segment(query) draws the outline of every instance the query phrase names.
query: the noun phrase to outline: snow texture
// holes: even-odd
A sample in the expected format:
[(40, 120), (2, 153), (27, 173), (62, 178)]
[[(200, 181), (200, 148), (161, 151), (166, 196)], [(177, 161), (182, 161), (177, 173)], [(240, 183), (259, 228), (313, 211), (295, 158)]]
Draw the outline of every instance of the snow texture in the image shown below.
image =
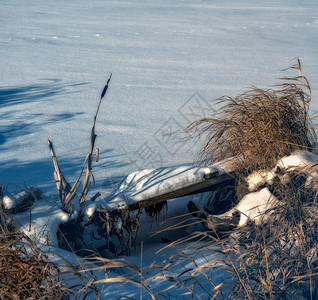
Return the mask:
[(257, 190), (258, 188), (259, 187), (263, 185), (267, 182), (271, 182), (275, 176), (275, 173), (271, 171), (255, 171), (249, 175), (248, 176), (246, 179), (247, 184), (248, 186), (248, 190), (251, 192)]
[(255, 171), (249, 175), (246, 179), (249, 191), (255, 191), (261, 186), (265, 184), (265, 183), (272, 184), (275, 177), (279, 177), (280, 182), (284, 184), (288, 183), (290, 179), (289, 174), (290, 172), (295, 171), (301, 172), (305, 174), (307, 178), (306, 181), (306, 186), (310, 187), (313, 181), (318, 175), (318, 169), (317, 167), (318, 157), (317, 153), (315, 153), (303, 150), (299, 150), (294, 152), (290, 155), (284, 157), (279, 160), (274, 168), (270, 171), (261, 170), (259, 171)]
[(260, 189), (262, 190), (256, 191), (256, 190), (265, 184), (272, 185), (274, 181), (275, 177), (279, 177), (279, 184), (286, 184), (290, 182), (290, 177), (289, 172), (296, 171), (303, 173), (306, 177), (305, 186), (313, 188), (312, 184), (314, 179), (317, 179), (318, 175), (317, 169), (318, 155), (308, 151), (302, 150), (298, 150), (287, 156), (280, 159), (275, 167), (270, 171), (261, 170), (259, 171), (255, 171), (246, 178), (246, 180), (250, 193), (243, 197), (235, 207), (223, 214), (219, 215), (219, 217), (232, 217), (234, 212), (240, 212), (240, 220), (238, 226), (243, 226), (247, 224), (248, 220), (254, 221), (257, 224), (266, 221), (266, 213), (278, 205), (279, 202), (273, 194), (272, 195), (267, 187)]
[(221, 175), (234, 171), (234, 165), (233, 163), (234, 159), (219, 162), (210, 167), (189, 167), (185, 166), (174, 168), (168, 168), (150, 169), (134, 172), (130, 174), (122, 181), (114, 192), (104, 200), (106, 202), (105, 206), (110, 210), (127, 208), (128, 205), (157, 196), (161, 195), (202, 182), (206, 181), (205, 175), (216, 173), (216, 174)]
[[(291, 65), (291, 59), (299, 56), (302, 62), (303, 73), (311, 83), (313, 97), (312, 108), (317, 110), (318, 73), (317, 62), (318, 8), (316, 0), (299, 1), (293, 0), (264, 1), (242, 0), (215, 1), (195, 0), (122, 1), (70, 0), (66, 2), (31, 0), (2, 0), (0, 12), (0, 60), (1, 76), (0, 99), (0, 181), (9, 191), (25, 185), (41, 186), (49, 194), (56, 194), (52, 163), (47, 145), (47, 137), (53, 141), (62, 171), (70, 184), (75, 181), (89, 148), (89, 135), (100, 92), (109, 74), (114, 73), (109, 89), (100, 110), (96, 126), (97, 140), (96, 145), (100, 150), (100, 161), (93, 166), (96, 183), (91, 193), (102, 192), (106, 196), (127, 174), (145, 169), (154, 169), (185, 166), (190, 169), (201, 144), (185, 138), (182, 131), (197, 118), (211, 116), (218, 104), (213, 100), (223, 95), (233, 96), (246, 90), (248, 86), (267, 87), (277, 83), (277, 79), (287, 74), (279, 71)], [(56, 244), (55, 235), (58, 225), (69, 218), (56, 203), (46, 200), (42, 203), (36, 202), (31, 212), (31, 234), (40, 241)], [(140, 295), (139, 288), (117, 284), (101, 288), (101, 298), (109, 300), (128, 295), (136, 300)], [(144, 265), (164, 259), (149, 244), (144, 250)], [(188, 299), (184, 289), (159, 294), (158, 299), (181, 299)], [(28, 233), (30, 215), (24, 212), (17, 219)], [(169, 209), (183, 211), (184, 201), (172, 200)], [(143, 230), (149, 237), (151, 222), (145, 216)], [(5, 201), (8, 208), (17, 204), (15, 198), (10, 196)], [(191, 265), (171, 266), (180, 274)], [(138, 265), (141, 256), (137, 252), (129, 259)], [(158, 291), (166, 286), (163, 281), (151, 285)], [(196, 292), (204, 299), (207, 294), (198, 288)], [(94, 206), (87, 208), (87, 217), (94, 211)], [(268, 193), (263, 191), (264, 200)], [(156, 250), (162, 244), (155, 244)]]
[(260, 189), (260, 191), (249, 193), (242, 198), (236, 206), (227, 212), (217, 216), (221, 218), (224, 217), (233, 217), (233, 213), (238, 212), (240, 213), (240, 219), (238, 225), (240, 227), (246, 225), (249, 220), (254, 221), (256, 225), (258, 225), (266, 221), (267, 215), (266, 213), (277, 206), (279, 202), (273, 194), (266, 188)]
[(279, 167), (284, 170), (293, 171), (293, 170), (303, 168), (309, 166), (313, 166), (313, 164), (318, 162), (317, 161), (318, 155), (314, 153), (307, 151), (298, 150), (298, 151), (293, 152), (291, 155), (284, 157), (277, 162), (276, 168)]
[(277, 83), (277, 79), (287, 74), (280, 71), (294, 63), (291, 59), (299, 56), (302, 62), (303, 73), (311, 83), (313, 95), (312, 109), (317, 109), (317, 86), (318, 82), (317, 53), (318, 9), (315, 0), (300, 2), (293, 0), (264, 1), (260, 3), (250, 0), (206, 1), (202, 0), (166, 1), (94, 1), (71, 0), (66, 3), (58, 3), (52, 0), (44, 1), (2, 0), (0, 14), (0, 64), (1, 70), (0, 107), (1, 122), (0, 137), (0, 176), (2, 184), (12, 189), (19, 185), (41, 185), (49, 191), (54, 190), (53, 169), (47, 144), (48, 137), (52, 140), (63, 172), (70, 182), (74, 182), (89, 148), (89, 136), (99, 96), (109, 74), (113, 74), (109, 89), (100, 110), (96, 126), (97, 140), (96, 145), (100, 150), (100, 162), (94, 166), (97, 190), (110, 188), (124, 176), (137, 170), (191, 164), (202, 145), (185, 140), (182, 131), (193, 121), (200, 117), (210, 117), (217, 106), (215, 99), (223, 95), (233, 96), (246, 90), (248, 86), (267, 87)]
[(19, 228), (28, 236), (33, 240), (38, 243), (49, 245), (58, 246), (57, 235), (59, 225), (68, 221), (70, 218), (69, 214), (62, 211), (56, 203), (44, 202), (36, 201), (31, 210), (27, 210), (26, 212), (14, 215), (14, 218)]
[(20, 204), (23, 200), (24, 196), (25, 198), (26, 193), (27, 192), (23, 191), (17, 194), (5, 195), (3, 198), (3, 205), (5, 209), (9, 210), (14, 208)]

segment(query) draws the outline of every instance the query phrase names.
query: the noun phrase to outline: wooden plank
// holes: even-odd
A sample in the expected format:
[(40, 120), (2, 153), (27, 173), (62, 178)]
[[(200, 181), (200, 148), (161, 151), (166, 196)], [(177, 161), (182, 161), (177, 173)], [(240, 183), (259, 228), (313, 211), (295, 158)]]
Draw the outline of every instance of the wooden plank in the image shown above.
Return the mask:
[(223, 185), (233, 180), (234, 180), (234, 171), (227, 174), (218, 175), (220, 174), (218, 172), (214, 172), (206, 175), (204, 181), (191, 185), (182, 188), (163, 194), (152, 197), (129, 205), (128, 208), (129, 211), (138, 210), (136, 209), (142, 208), (162, 202), (173, 199), (186, 196), (204, 192), (214, 190)]

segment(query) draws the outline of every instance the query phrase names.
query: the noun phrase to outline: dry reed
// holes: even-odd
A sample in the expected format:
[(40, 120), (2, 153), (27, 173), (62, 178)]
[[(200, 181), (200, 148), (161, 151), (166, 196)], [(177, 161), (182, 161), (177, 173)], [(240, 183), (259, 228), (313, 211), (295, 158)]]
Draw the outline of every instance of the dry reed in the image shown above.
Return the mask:
[[(231, 279), (227, 283), (233, 285), (229, 297), (233, 299), (318, 299), (318, 271), (317, 242), (318, 238), (317, 215), (317, 182), (312, 182), (311, 186), (306, 186), (304, 177), (316, 168), (315, 164), (296, 171), (286, 170), (290, 180), (287, 184), (277, 184), (271, 192), (280, 200), (278, 206), (270, 213), (265, 224), (257, 226), (251, 221), (247, 226), (238, 229), (227, 238), (217, 241), (214, 233), (197, 233), (194, 237), (202, 236), (211, 238), (211, 245), (217, 245), (219, 257), (216, 263), (208, 262), (196, 269), (197, 274), (205, 275), (208, 269), (212, 275), (221, 270), (231, 274)], [(271, 170), (279, 159), (290, 154), (296, 150), (315, 150), (316, 138), (309, 115), (309, 108), (311, 97), (310, 86), (306, 78), (301, 75), (301, 63), (297, 59), (297, 64), (291, 68), (299, 70), (299, 76), (292, 78), (286, 78), (284, 83), (267, 90), (254, 88), (234, 98), (226, 97), (219, 99), (223, 106), (220, 112), (214, 117), (197, 120), (189, 128), (205, 136), (203, 154), (207, 164), (236, 155), (241, 171), (237, 175), (238, 181), (236, 192), (240, 199), (242, 177), (253, 170)], [(221, 292), (213, 277), (209, 278), (212, 296), (220, 296)], [(185, 259), (190, 261), (191, 257)]]
[(0, 299), (69, 299), (70, 290), (57, 278), (58, 270), (55, 265), (47, 261), (40, 250), (29, 240), (23, 234), (8, 232), (5, 228), (1, 227), (0, 232)]
[[(45, 253), (39, 249), (37, 245), (23, 233), (18, 231), (9, 231), (5, 224), (1, 224), (0, 230), (0, 299), (58, 299), (62, 300), (71, 299), (85, 299), (86, 296), (94, 294), (96, 297), (98, 293), (94, 285), (87, 286), (91, 276), (88, 272), (83, 272), (83, 264), (76, 266), (57, 254)], [(52, 263), (50, 258), (59, 259), (62, 263), (56, 264)]]
[(234, 98), (228, 97), (223, 97), (217, 100), (223, 105), (219, 112), (214, 117), (199, 119), (190, 125), (189, 130), (193, 130), (200, 135), (205, 135), (202, 154), (207, 164), (222, 160), (231, 157), (238, 157), (242, 167), (253, 170), (272, 168), (280, 157), (288, 155), (295, 150), (300, 149), (310, 150), (316, 145), (315, 136), (312, 130), (309, 115), (309, 107), (311, 99), (311, 90), (307, 79), (301, 75), (301, 67), (299, 59), (293, 68), (299, 70), (299, 76), (291, 78), (283, 78), (285, 82), (270, 89), (253, 88), (246, 92)]

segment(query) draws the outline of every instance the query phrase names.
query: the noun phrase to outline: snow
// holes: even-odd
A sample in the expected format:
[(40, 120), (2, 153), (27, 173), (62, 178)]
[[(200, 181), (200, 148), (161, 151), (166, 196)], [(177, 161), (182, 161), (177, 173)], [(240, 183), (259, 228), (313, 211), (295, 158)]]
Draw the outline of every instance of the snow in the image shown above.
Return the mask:
[(248, 190), (251, 192), (257, 190), (257, 188), (263, 185), (267, 182), (271, 182), (273, 179), (275, 175), (275, 173), (271, 171), (269, 171), (271, 172), (262, 170), (260, 171), (255, 171), (249, 175), (247, 176), (246, 181), (248, 186)]
[[(317, 190), (317, 185), (314, 180), (317, 178), (318, 174), (317, 172), (318, 170), (317, 166), (318, 156), (316, 153), (312, 153), (307, 151), (296, 151), (289, 156), (283, 158), (276, 164), (276, 171), (278, 167), (282, 170), (293, 171), (298, 169), (302, 171), (306, 176), (306, 180), (305, 185), (307, 188), (311, 187)], [(287, 173), (286, 175), (281, 176), (280, 180), (287, 183), (290, 179)], [(307, 167), (310, 166), (310, 168)]]
[(205, 181), (205, 176), (209, 174), (215, 174), (220, 175), (227, 174), (234, 171), (234, 159), (231, 159), (216, 163), (210, 167), (191, 167), (183, 166), (174, 168), (170, 167), (154, 169), (148, 169), (131, 173), (120, 183), (114, 192), (101, 202), (110, 210), (127, 208), (131, 204), (157, 196), (161, 195)]
[(60, 209), (57, 203), (43, 202), (38, 201), (33, 205), (31, 210), (27, 210), (26, 212), (14, 215), (15, 222), (16, 222), (18, 227), (28, 236), (37, 243), (52, 245), (56, 247), (58, 246), (57, 235), (59, 225), (68, 221), (70, 218), (69, 214), (66, 213)]
[(5, 209), (9, 210), (16, 207), (17, 206), (23, 201), (23, 197), (27, 194), (25, 193), (27, 192), (23, 191), (17, 194), (5, 195), (3, 198), (3, 205)]
[(304, 150), (298, 150), (284, 157), (279, 160), (274, 168), (270, 171), (263, 170), (255, 171), (246, 177), (246, 181), (250, 192), (241, 199), (237, 205), (227, 212), (217, 216), (220, 217), (232, 217), (233, 213), (238, 211), (240, 214), (240, 220), (238, 226), (243, 226), (247, 224), (248, 220), (253, 220), (257, 225), (264, 221), (264, 214), (277, 206), (279, 202), (266, 186), (258, 191), (256, 190), (258, 189), (266, 184), (271, 185), (274, 183), (275, 177), (279, 177), (280, 184), (286, 184), (290, 182), (290, 176), (288, 172), (295, 171), (303, 173), (306, 177), (305, 187), (310, 188), (314, 188), (314, 179), (317, 179), (318, 175), (317, 168), (318, 154)]
[[(198, 243), (195, 245), (190, 245), (186, 248), (174, 247), (158, 253), (159, 249), (158, 245), (151, 245), (142, 252), (143, 260), (141, 266), (141, 247), (137, 248), (136, 255), (124, 258), (133, 263), (140, 269), (143, 270), (143, 274), (156, 296), (156, 299), (180, 299), (184, 300), (189, 299), (189, 291), (193, 287), (194, 294), (201, 295), (207, 295), (206, 291), (212, 295), (214, 287), (209, 279), (204, 276), (200, 266), (207, 265), (212, 266), (217, 264), (216, 260), (221, 257), (215, 253), (213, 247), (207, 248), (202, 251), (198, 250), (194, 253), (194, 249), (197, 249), (204, 244)], [(141, 290), (130, 284), (114, 283), (111, 288), (105, 287), (103, 294), (104, 299), (117, 299), (121, 297), (130, 297), (134, 299), (140, 299)], [(230, 276), (221, 269), (213, 270), (213, 283), (216, 285), (224, 281), (230, 282)], [(155, 256), (157, 266), (166, 266), (166, 270), (160, 273), (158, 267), (148, 271), (147, 267), (153, 263), (154, 257)], [(149, 294), (144, 290), (142, 290), (142, 299), (149, 299)], [(226, 299), (230, 289), (225, 289), (223, 293)], [(167, 289), (173, 284), (177, 284), (177, 288), (171, 289)], [(194, 276), (200, 281), (201, 285), (195, 283)], [(187, 280), (183, 284), (182, 280)], [(226, 287), (230, 288), (229, 283)], [(168, 291), (160, 292), (165, 289)], [(168, 280), (170, 278), (173, 280)]]
[(278, 199), (266, 188), (260, 189), (260, 191), (249, 193), (243, 197), (235, 207), (222, 215), (218, 215), (218, 217), (232, 217), (234, 212), (239, 212), (240, 216), (240, 220), (239, 221), (238, 226), (245, 226), (249, 220), (254, 221), (257, 226), (266, 220), (266, 213), (276, 207), (279, 203)]
[(303, 151), (299, 150), (292, 153), (291, 155), (284, 157), (277, 162), (276, 168), (278, 167), (283, 170), (287, 170), (292, 171), (298, 168), (304, 168), (307, 166), (314, 166), (314, 164), (318, 162), (317, 161), (318, 155), (314, 153), (307, 151)]
[(96, 211), (96, 207), (97, 207), (96, 203), (88, 203), (90, 204), (86, 205), (84, 212), (84, 217), (85, 215), (87, 219), (88, 219), (93, 216), (94, 212)]
[[(306, 174), (307, 178), (306, 184), (309, 188), (312, 180), (318, 176), (318, 170), (316, 164), (318, 160), (318, 154), (304, 150), (297, 150), (289, 155), (282, 158), (278, 161), (276, 165), (271, 171), (267, 171), (263, 170), (255, 171), (247, 176), (246, 180), (248, 187), (249, 191), (256, 191), (258, 188), (266, 183), (272, 184), (275, 177), (276, 176), (280, 177), (280, 181), (286, 184), (288, 182), (289, 178), (288, 172), (296, 171), (300, 171)], [(284, 173), (281, 177), (280, 173)]]
[[(280, 71), (291, 65), (294, 57), (300, 57), (304, 74), (312, 85), (312, 110), (318, 109), (317, 97), (318, 75), (317, 60), (318, 8), (316, 0), (297, 1), (293, 0), (263, 1), (259, 4), (251, 0), (225, 1), (185, 0), (131, 1), (70, 0), (66, 2), (31, 0), (2, 0), (0, 12), (0, 60), (1, 76), (0, 99), (0, 183), (10, 192), (26, 186), (40, 186), (53, 199), (56, 194), (52, 163), (47, 145), (48, 137), (52, 140), (64, 175), (71, 184), (75, 181), (89, 149), (90, 131), (100, 92), (109, 74), (113, 74), (109, 89), (100, 110), (96, 126), (97, 146), (100, 150), (100, 160), (92, 166), (96, 182), (91, 192), (93, 196), (98, 191), (107, 196), (121, 181), (123, 188), (134, 181), (124, 176), (133, 172), (140, 180), (138, 188), (130, 191), (135, 200), (170, 188), (159, 181), (161, 174), (184, 170), (186, 182), (198, 180), (193, 175), (195, 157), (202, 144), (184, 134), (183, 129), (199, 117), (211, 116), (217, 106), (214, 99), (224, 95), (233, 96), (246, 90), (248, 86), (267, 87), (277, 83), (277, 79), (287, 74)], [(31, 212), (31, 236), (40, 242), (56, 244), (55, 235), (58, 225), (70, 218), (51, 200), (36, 203)], [(113, 285), (101, 291), (102, 299), (117, 299), (119, 293), (139, 297), (139, 289), (131, 286)], [(147, 243), (144, 254), (145, 266), (154, 260), (164, 260), (159, 254), (153, 254), (163, 245)], [(176, 199), (170, 203), (166, 217), (171, 217), (171, 210), (178, 208), (180, 213), (187, 213), (182, 205), (189, 199)], [(146, 225), (141, 228), (140, 238), (148, 236), (153, 224), (148, 216), (143, 216)], [(24, 213), (17, 218), (27, 234), (30, 224), (30, 214)], [(295, 157), (281, 162), (284, 166), (292, 166), (300, 160), (311, 161), (308, 157)], [(160, 169), (155, 186), (146, 186), (150, 173)], [(4, 200), (7, 208), (16, 206), (16, 197), (10, 195)], [(89, 218), (96, 207), (98, 201), (85, 209)], [(189, 265), (172, 266), (179, 275)], [(178, 290), (165, 292), (176, 293), (172, 297), (188, 297)], [(141, 261), (137, 251), (130, 259), (136, 263)], [(165, 286), (162, 282), (153, 285), (158, 291)], [(183, 184), (181, 177), (179, 181), (172, 180), (170, 184)], [(168, 226), (176, 221), (171, 219), (164, 224)], [(197, 168), (199, 178), (205, 172)], [(261, 194), (264, 199), (268, 196), (265, 189)], [(206, 295), (201, 289), (199, 294), (203, 299)], [(143, 176), (141, 170), (148, 170)]]
[(89, 134), (100, 91), (109, 75), (113, 73), (111, 84), (101, 109), (96, 128), (97, 136), (97, 146), (100, 150), (100, 161), (94, 168), (97, 190), (105, 187), (108, 183), (137, 170), (192, 163), (200, 145), (185, 141), (180, 133), (191, 121), (206, 114), (201, 107), (216, 107), (214, 99), (224, 95), (235, 95), (250, 86), (267, 87), (277, 83), (277, 78), (282, 77), (281, 70), (291, 65), (291, 59), (298, 56), (302, 59), (303, 72), (311, 82), (313, 94), (313, 109), (317, 108), (316, 97), (318, 74), (316, 66), (317, 56), (317, 7), (314, 0), (300, 4), (293, 0), (267, 1), (258, 4), (251, 0), (233, 1), (172, 1), (162, 0), (158, 2), (138, 1), (78, 1), (72, 0), (62, 4), (52, 0), (44, 2), (33, 0), (27, 5), (21, 0), (1, 1), (0, 18), (1, 22), (0, 37), (1, 94), (0, 177), (5, 185), (13, 188), (17, 185), (42, 185), (49, 190), (54, 189), (52, 165), (46, 141), (49, 137), (53, 142), (65, 176), (70, 182), (75, 180), (89, 147)]

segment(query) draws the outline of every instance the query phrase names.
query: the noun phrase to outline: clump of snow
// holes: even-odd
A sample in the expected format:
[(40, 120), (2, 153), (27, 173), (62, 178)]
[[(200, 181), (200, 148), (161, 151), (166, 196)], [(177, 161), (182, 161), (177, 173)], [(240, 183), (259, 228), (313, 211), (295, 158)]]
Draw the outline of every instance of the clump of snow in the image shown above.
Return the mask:
[(276, 169), (278, 167), (284, 170), (288, 170), (287, 169), (291, 171), (308, 166), (310, 166), (318, 160), (318, 155), (314, 153), (308, 151), (302, 150), (297, 150), (290, 155), (284, 157), (279, 160), (275, 168)]
[(40, 243), (49, 245), (58, 246), (57, 236), (58, 226), (63, 223), (67, 222), (70, 218), (70, 215), (66, 213), (55, 204), (56, 203), (44, 202), (36, 202), (31, 209), (19, 214), (13, 216), (19, 228), (36, 243)]
[(240, 216), (240, 220), (239, 221), (238, 226), (245, 226), (249, 220), (253, 220), (257, 224), (261, 224), (266, 218), (266, 212), (272, 209), (278, 205), (278, 201), (276, 197), (267, 189), (269, 188), (264, 188), (259, 191), (250, 193), (249, 193), (243, 197), (237, 205), (233, 208), (225, 213), (217, 216), (223, 218), (227, 218), (232, 217), (235, 212), (239, 212)]
[(4, 208), (8, 210), (13, 209), (18, 206), (18, 205), (22, 203), (23, 200), (26, 195), (26, 193), (27, 192), (23, 191), (19, 193), (15, 195), (16, 194), (12, 194), (9, 196), (7, 195), (3, 197), (3, 202)]
[(318, 169), (317, 165), (318, 159), (318, 155), (308, 151), (300, 150), (296, 151), (289, 156), (287, 156), (279, 160), (279, 161), (274, 169), (275, 172), (280, 169), (287, 172), (287, 173), (280, 176), (280, 181), (286, 184), (290, 181), (290, 176), (289, 178), (288, 172), (295, 171), (299, 171), (306, 176), (305, 188), (315, 188), (315, 180), (318, 176)]
[(149, 169), (131, 173), (124, 179), (112, 195), (107, 199), (107, 205), (110, 210), (115, 209), (125, 208), (127, 205), (153, 197), (159, 195), (164, 194), (189, 185), (197, 183), (203, 180), (205, 175), (218, 169), (211, 168), (189, 167), (178, 167), (176, 168), (169, 168)]
[(271, 181), (272, 181), (274, 177), (274, 174), (275, 173), (262, 170), (260, 171), (255, 171), (249, 175), (246, 179), (246, 181), (248, 185), (248, 190), (252, 192), (253, 191), (257, 190), (257, 188), (265, 184), (266, 182)]
[(216, 169), (219, 174), (219, 175), (228, 174), (236, 170), (237, 162), (238, 158), (236, 157), (231, 157), (218, 162), (217, 162), (213, 164), (212, 169)]
[(313, 165), (318, 162), (318, 155), (314, 153), (308, 151), (302, 150), (297, 150), (290, 155), (282, 158), (278, 161), (276, 165), (271, 171), (267, 171), (263, 170), (255, 171), (249, 175), (246, 179), (249, 191), (254, 191), (267, 183), (272, 184), (275, 177), (279, 177), (281, 184), (287, 184), (290, 180), (288, 172), (297, 171), (304, 173), (307, 176), (306, 187), (310, 187), (314, 178), (317, 178), (318, 174), (318, 167)]
[(84, 212), (84, 216), (88, 218), (92, 217), (95, 212), (97, 207), (96, 203), (90, 203), (85, 207)]
[[(249, 191), (254, 191), (266, 184), (272, 184), (276, 176), (279, 177), (280, 184), (286, 184), (290, 182), (290, 177), (289, 172), (294, 171), (300, 171), (307, 177), (305, 184), (307, 188), (312, 187), (314, 179), (318, 177), (317, 169), (311, 167), (318, 161), (318, 155), (309, 151), (301, 150), (297, 150), (290, 155), (282, 158), (278, 161), (276, 166), (270, 171), (260, 170), (261, 171), (256, 171), (249, 175), (246, 179)], [(238, 211), (240, 214), (240, 219), (239, 226), (245, 225), (249, 219), (254, 220), (257, 224), (261, 222), (262, 218), (259, 218), (267, 211), (278, 205), (277, 199), (273, 196), (267, 188), (264, 188), (257, 192), (250, 193), (243, 197), (235, 207), (224, 214), (218, 216), (221, 217), (228, 217), (232, 216), (233, 212)]]

